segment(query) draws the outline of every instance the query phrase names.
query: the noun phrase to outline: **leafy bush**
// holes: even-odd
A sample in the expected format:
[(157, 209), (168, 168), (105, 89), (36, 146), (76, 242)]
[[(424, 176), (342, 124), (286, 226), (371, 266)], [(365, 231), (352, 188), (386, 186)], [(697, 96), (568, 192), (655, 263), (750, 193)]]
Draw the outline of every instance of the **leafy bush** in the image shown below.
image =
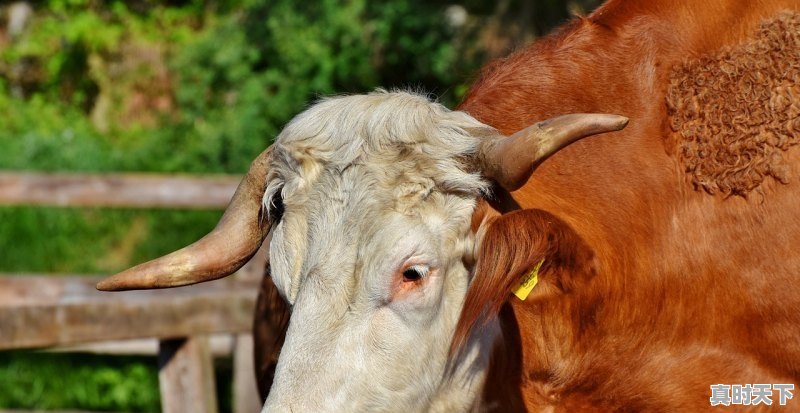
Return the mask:
[(145, 357), (117, 357), (85, 355), (66, 357), (62, 354), (56, 354), (25, 352), (0, 352), (0, 381), (3, 385), (0, 394), (0, 406), (27, 409), (56, 409), (68, 406), (72, 408), (101, 411), (160, 412), (160, 397), (158, 391), (158, 380), (155, 362)]
[[(25, 351), (0, 352), (0, 407), (12, 407), (22, 409), (42, 409), (47, 410), (69, 408), (96, 411), (115, 411), (153, 413), (160, 411), (160, 397), (156, 361), (153, 357), (133, 356), (114, 356), (86, 354), (66, 354)], [(232, 371), (233, 363), (231, 358), (223, 358), (215, 360), (215, 380), (221, 413), (232, 412)]]

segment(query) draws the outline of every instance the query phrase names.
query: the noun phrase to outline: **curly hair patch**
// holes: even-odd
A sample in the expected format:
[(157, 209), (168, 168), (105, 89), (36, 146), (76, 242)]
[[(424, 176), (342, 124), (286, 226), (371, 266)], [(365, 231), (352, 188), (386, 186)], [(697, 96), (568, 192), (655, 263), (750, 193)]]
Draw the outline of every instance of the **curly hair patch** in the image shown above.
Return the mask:
[(690, 60), (672, 69), (666, 97), (672, 139), (676, 152), (695, 188), (714, 194), (745, 196), (769, 177), (788, 184), (788, 168), (782, 152), (797, 144), (800, 137), (800, 13), (785, 12), (768, 21), (762, 23), (756, 35), (744, 43), (720, 50), (717, 54)]

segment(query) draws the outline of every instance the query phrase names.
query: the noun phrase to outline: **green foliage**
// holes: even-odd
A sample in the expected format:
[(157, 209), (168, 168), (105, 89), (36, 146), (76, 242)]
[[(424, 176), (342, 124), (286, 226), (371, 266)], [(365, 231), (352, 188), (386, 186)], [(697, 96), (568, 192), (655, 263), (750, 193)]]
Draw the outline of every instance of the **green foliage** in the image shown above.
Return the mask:
[(107, 140), (95, 131), (93, 126), (79, 109), (59, 102), (50, 102), (41, 95), (35, 95), (23, 102), (9, 96), (0, 84), (0, 145), (3, 149), (0, 153), (0, 168), (6, 169), (73, 170), (103, 170), (114, 169), (112, 157), (115, 152), (109, 145)]
[[(5, 408), (48, 410), (68, 408), (95, 411), (160, 412), (160, 399), (156, 358), (136, 356), (112, 356), (85, 354), (64, 354), (22, 351), (0, 352), (0, 409)], [(224, 358), (215, 360), (215, 375), (220, 413), (232, 412), (232, 358)]]
[[(0, 167), (54, 170), (129, 170), (202, 172), (243, 172), (253, 157), (268, 144), (290, 118), (319, 96), (342, 92), (353, 93), (370, 91), (377, 87), (410, 87), (440, 93), (445, 103), (454, 104), (465, 87), (452, 86), (477, 67), (478, 60), (464, 64), (452, 43), (457, 34), (442, 22), (442, 6), (411, 0), (392, 0), (378, 5), (362, 0), (326, 0), (301, 6), (291, 0), (221, 2), (228, 14), (212, 14), (196, 1), (169, 6), (154, 2), (135, 2), (130, 8), (118, 0), (102, 6), (87, 0), (51, 0), (36, 18), (30, 31), (10, 47), (0, 48), (0, 80), (4, 80), (0, 101), (0, 144), (9, 149), (0, 155)], [(169, 100), (168, 109), (154, 110), (152, 106), (131, 114), (132, 101), (146, 98)], [(153, 83), (166, 89), (161, 94), (147, 90)], [(161, 64), (170, 74), (157, 74)], [(29, 74), (18, 76), (15, 67)], [(139, 12), (130, 11), (138, 4)]]
[(0, 407), (12, 407), (24, 409), (56, 409), (68, 406), (72, 408), (99, 411), (160, 412), (160, 397), (158, 391), (158, 379), (155, 361), (144, 357), (117, 357), (82, 355), (78, 357), (65, 357), (65, 355), (33, 352), (0, 352)]
[(443, 22), (443, 7), (436, 4), (426, 6), (422, 11), (419, 3), (398, 1), (384, 4), (371, 2), (368, 7), (376, 50), (374, 58), (380, 68), (380, 85), (409, 85), (441, 96), (446, 103), (453, 107), (461, 95), (451, 88), (469, 80), (469, 75), (478, 68), (479, 60), (466, 62), (458, 56), (457, 44), (453, 44), (458, 37), (456, 32)]
[(193, 242), (212, 229), (222, 211), (202, 211), (99, 209), (4, 207), (0, 209), (0, 249), (3, 253), (0, 263), (4, 272), (46, 272), (96, 274), (107, 274), (123, 270), (130, 265), (165, 254), (179, 247)]

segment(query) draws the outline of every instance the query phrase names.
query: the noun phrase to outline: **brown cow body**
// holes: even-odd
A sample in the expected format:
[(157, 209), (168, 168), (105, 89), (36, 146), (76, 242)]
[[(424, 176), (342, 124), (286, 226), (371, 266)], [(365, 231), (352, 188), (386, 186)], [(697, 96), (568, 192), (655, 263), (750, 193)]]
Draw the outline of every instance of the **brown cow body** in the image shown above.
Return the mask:
[[(487, 380), (487, 396), (504, 412), (523, 405), (530, 411), (696, 411), (709, 408), (710, 384), (800, 383), (800, 190), (800, 148), (789, 148), (783, 155), (789, 178), (787, 185), (769, 178), (746, 197), (695, 191), (675, 148), (665, 102), (672, 69), (691, 57), (713, 56), (720, 49), (737, 47), (758, 32), (759, 24), (788, 9), (800, 10), (798, 1), (611, 1), (590, 16), (514, 55), (488, 66), (460, 108), (506, 133), (559, 113), (584, 112), (621, 113), (631, 118), (630, 126), (619, 134), (587, 139), (567, 147), (536, 170), (526, 186), (510, 195), (520, 208), (547, 211), (556, 217), (531, 210), (501, 217), (493, 224), (519, 251), (543, 251), (519, 259), (518, 270), (526, 270), (542, 258), (556, 262), (549, 271), (544, 267), (541, 283), (525, 302), (512, 297), (501, 313), (505, 341), (498, 345), (495, 367)], [(490, 278), (504, 278), (503, 242), (492, 243), (486, 238), (475, 279), (466, 306), (481, 306), (501, 283)], [(569, 232), (559, 248), (552, 245), (554, 237), (536, 237), (536, 233)], [(505, 213), (511, 203), (507, 200), (493, 205)], [(800, 50), (794, 49), (795, 64), (800, 63)], [(497, 214), (488, 207), (478, 213)]]

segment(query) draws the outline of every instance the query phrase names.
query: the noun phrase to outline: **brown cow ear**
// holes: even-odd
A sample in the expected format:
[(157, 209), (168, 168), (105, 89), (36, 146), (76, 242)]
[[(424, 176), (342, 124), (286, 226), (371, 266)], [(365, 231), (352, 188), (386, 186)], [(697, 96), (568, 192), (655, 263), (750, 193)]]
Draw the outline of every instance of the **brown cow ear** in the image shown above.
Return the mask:
[(482, 326), (497, 315), (506, 300), (520, 300), (512, 294), (533, 269), (538, 268), (538, 283), (526, 297), (524, 301), (532, 301), (568, 291), (595, 274), (596, 268), (594, 253), (587, 243), (565, 222), (548, 212), (536, 209), (513, 211), (486, 223), (487, 227), (476, 235), (484, 235), (477, 241), (478, 248), (474, 279), (469, 288), (453, 342), (453, 351), (464, 343), (473, 328)]
[(285, 341), (290, 316), (289, 307), (272, 281), (271, 266), (267, 265), (258, 296), (256, 306), (253, 328), (254, 350), (257, 386), (262, 403), (266, 400), (272, 385), (279, 355)]

